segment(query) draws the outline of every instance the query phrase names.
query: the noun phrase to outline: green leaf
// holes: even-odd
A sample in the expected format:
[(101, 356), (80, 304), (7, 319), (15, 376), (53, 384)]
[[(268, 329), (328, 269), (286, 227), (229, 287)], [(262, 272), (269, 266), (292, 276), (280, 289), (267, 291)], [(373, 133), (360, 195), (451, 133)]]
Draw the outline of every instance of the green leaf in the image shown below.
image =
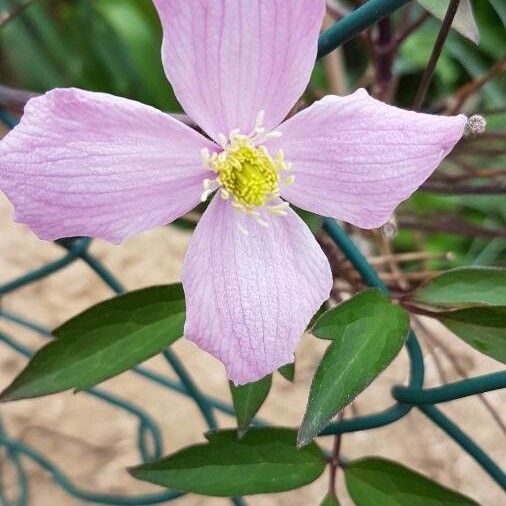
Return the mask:
[(461, 268), (448, 271), (438, 276), (416, 290), (413, 295), (413, 300), (424, 304), (446, 307), (477, 305), (500, 305), (506, 303), (506, 269), (494, 268), (477, 268)]
[(294, 208), (296, 212), (299, 216), (305, 223), (314, 235), (322, 228), (323, 222), (323, 218), (319, 215), (312, 213), (309, 211), (298, 208)]
[(279, 368), (278, 371), (287, 381), (293, 382), (295, 377), (295, 361), (293, 362), (285, 365)]
[[(479, 44), (479, 30), (475, 20), (470, 0), (461, 0), (452, 25), (453, 28), (476, 44)], [(418, 0), (419, 4), (436, 17), (441, 20), (444, 18), (450, 4), (450, 0)]]
[(313, 444), (300, 450), (295, 447), (296, 432), (290, 429), (278, 428), (253, 428), (239, 441), (234, 430), (219, 431), (209, 434), (207, 443), (185, 448), (162, 460), (134, 468), (129, 471), (135, 478), (178, 490), (212, 496), (238, 496), (254, 494), (279, 492), (298, 488), (314, 481), (323, 473), (326, 465), (325, 455), (317, 445)]
[(236, 386), (231, 382), (229, 383), (238, 425), (238, 434), (241, 439), (248, 429), (251, 421), (263, 404), (269, 393), (272, 383), (272, 375), (268, 375), (261, 380), (243, 385)]
[(135, 365), (157, 354), (182, 336), (185, 317), (184, 293), (180, 284), (148, 288), (128, 293), (96, 305), (70, 320), (53, 332), (57, 338), (37, 352), (22, 372), (0, 396), (0, 401), (9, 401), (37, 397), (74, 388), (81, 390), (88, 388), (129, 369)]
[(506, 363), (506, 306), (499, 306), (495, 307), (476, 307), (438, 313), (435, 316), (438, 320), (459, 337), (465, 341), (474, 348), (483, 353), (503, 363)]
[(500, 18), (503, 24), (506, 24), (506, 7), (502, 0), (489, 0), (489, 2), (492, 6), (497, 14)]
[(327, 495), (324, 499), (320, 505), (321, 506), (340, 506), (339, 500), (338, 499), (335, 495), (327, 494)]
[(140, 2), (136, 0), (123, 0), (119, 2), (115, 0), (94, 0), (95, 7), (111, 25), (120, 36), (123, 42), (128, 48), (129, 53), (138, 72), (142, 76), (143, 86), (130, 97), (155, 106), (160, 109), (174, 111), (181, 110), (166, 78), (159, 58), (146, 58), (146, 54), (155, 55), (159, 53), (162, 41), (160, 24), (154, 7), (151, 2)]
[(385, 459), (372, 457), (358, 460), (350, 463), (344, 469), (347, 488), (353, 500), (357, 506), (480, 506), (474, 500), (455, 492), (400, 464)]
[(388, 297), (377, 289), (369, 289), (363, 291), (331, 310), (325, 312), (317, 319), (310, 330), (315, 336), (324, 339), (332, 339), (341, 332), (352, 322), (367, 316), (381, 316), (385, 306), (390, 304)]
[(333, 339), (313, 377), (307, 408), (298, 434), (298, 445), (304, 445), (311, 441), (327, 423), (373, 381), (397, 355), (404, 343), (409, 330), (409, 317), (405, 310), (391, 303), (386, 296), (382, 295), (379, 291), (369, 290), (358, 295), (324, 314), (315, 324), (313, 332), (317, 335)]

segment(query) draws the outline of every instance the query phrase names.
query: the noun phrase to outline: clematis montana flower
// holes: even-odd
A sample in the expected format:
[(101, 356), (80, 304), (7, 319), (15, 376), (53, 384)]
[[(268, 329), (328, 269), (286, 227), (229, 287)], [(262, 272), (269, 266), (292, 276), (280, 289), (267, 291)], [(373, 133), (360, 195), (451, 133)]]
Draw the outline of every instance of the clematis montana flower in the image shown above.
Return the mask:
[(134, 234), (173, 221), (215, 193), (195, 231), (184, 262), (183, 281), (187, 305), (185, 336), (224, 363), (229, 377), (237, 384), (255, 381), (292, 360), (296, 344), (313, 314), (328, 297), (333, 282), (328, 262), (310, 231), (288, 204), (367, 228), (379, 227), (390, 218), (395, 207), (421, 185), (460, 139), (466, 122), (465, 117), (439, 117), (400, 110), (371, 98), (364, 89), (346, 97), (328, 96), (282, 123), (307, 85), (316, 58), (318, 36), (325, 9), (325, 0), (154, 0), (164, 29), (162, 56), (165, 71), (184, 110), (208, 136), (200, 134), (166, 114), (145, 105), (109, 95), (73, 89), (56, 89), (29, 101), (20, 124), (0, 144), (0, 186), (15, 206), (15, 220), (27, 224), (40, 238), (48, 240), (81, 235), (102, 238), (117, 243)]

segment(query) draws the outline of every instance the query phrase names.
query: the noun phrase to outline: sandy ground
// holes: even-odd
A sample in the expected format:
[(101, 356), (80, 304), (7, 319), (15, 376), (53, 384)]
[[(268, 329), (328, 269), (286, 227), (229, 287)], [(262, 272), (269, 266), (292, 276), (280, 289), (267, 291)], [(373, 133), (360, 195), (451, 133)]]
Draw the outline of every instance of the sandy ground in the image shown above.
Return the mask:
[[(130, 478), (123, 468), (140, 462), (136, 447), (136, 421), (132, 416), (116, 410), (85, 394), (64, 393), (47, 398), (2, 405), (0, 412), (9, 434), (36, 448), (53, 461), (81, 487), (97, 491), (120, 494), (133, 494), (160, 490)], [(395, 426), (347, 435), (343, 439), (343, 455), (348, 458), (370, 455), (380, 455), (397, 459), (449, 486), (473, 497), (485, 506), (504, 505), (502, 492), (470, 457), (419, 412), (414, 411)], [(170, 229), (160, 229), (137, 236), (119, 248), (96, 241), (91, 250), (131, 289), (179, 280), (183, 255), (189, 238), (188, 234)], [(7, 296), (1, 301), (4, 307), (52, 327), (89, 306), (110, 296), (110, 292), (84, 264), (76, 263), (61, 272)], [(201, 416), (193, 404), (181, 395), (161, 389), (130, 372), (104, 383), (103, 388), (138, 404), (159, 422), (163, 431), (166, 454), (201, 440), (204, 427)], [(292, 385), (280, 377), (275, 378), (273, 390), (260, 415), (280, 425), (297, 425), (301, 420), (310, 380), (323, 350), (323, 343), (306, 335), (298, 349), (296, 382)], [(61, 249), (50, 243), (39, 242), (25, 227), (12, 223), (10, 205), (0, 196), (0, 284), (61, 255)], [(500, 463), (505, 465), (504, 436), (478, 399), (473, 398), (447, 404), (443, 409)], [(222, 365), (189, 343), (182, 340), (173, 347), (204, 391), (226, 400), (228, 396)], [(389, 389), (392, 384), (404, 381), (407, 375), (407, 362), (404, 351), (370, 388), (359, 397), (356, 408), (361, 415), (389, 405)], [(27, 462), (31, 483), (30, 506), (76, 506), (84, 503), (63, 493), (53, 482), (51, 476), (32, 463)], [(327, 485), (327, 475), (313, 484), (295, 492), (249, 498), (248, 504), (262, 506), (287, 505), (319, 505)], [(471, 376), (499, 370), (495, 362), (474, 352), (443, 329), (438, 329), (439, 335), (450, 348), (463, 369)], [(25, 360), (0, 343), (0, 388), (4, 387), (25, 364)], [(45, 341), (30, 332), (0, 320), (0, 329), (35, 349)], [(217, 506), (231, 503), (227, 500), (188, 496), (178, 500), (175, 504)], [(436, 385), (439, 380), (433, 357), (427, 354), (427, 385)], [(435, 349), (449, 380), (458, 379), (455, 370), (439, 349)], [(146, 364), (157, 371), (173, 375), (166, 363), (158, 357)], [(487, 400), (499, 410), (505, 398), (498, 392), (487, 394)], [(338, 487), (343, 506), (351, 505), (340, 473)], [(6, 464), (0, 468), (5, 482), (11, 483), (12, 470)], [(218, 416), (223, 426), (233, 426), (233, 420), (226, 416)]]

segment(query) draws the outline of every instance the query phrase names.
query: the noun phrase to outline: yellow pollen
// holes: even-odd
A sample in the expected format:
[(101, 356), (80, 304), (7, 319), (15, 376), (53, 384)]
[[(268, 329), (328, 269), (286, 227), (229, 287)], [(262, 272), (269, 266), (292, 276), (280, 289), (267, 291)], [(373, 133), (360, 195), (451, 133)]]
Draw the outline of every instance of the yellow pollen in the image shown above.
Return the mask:
[(232, 196), (235, 202), (247, 210), (251, 210), (256, 207), (261, 207), (274, 197), (279, 195), (278, 187), (280, 180), (280, 170), (286, 170), (282, 151), (278, 152), (273, 161), (265, 147), (255, 147), (248, 137), (236, 135), (230, 145), (220, 154), (211, 157), (209, 165), (217, 174), (216, 181), (221, 188), (222, 196)]

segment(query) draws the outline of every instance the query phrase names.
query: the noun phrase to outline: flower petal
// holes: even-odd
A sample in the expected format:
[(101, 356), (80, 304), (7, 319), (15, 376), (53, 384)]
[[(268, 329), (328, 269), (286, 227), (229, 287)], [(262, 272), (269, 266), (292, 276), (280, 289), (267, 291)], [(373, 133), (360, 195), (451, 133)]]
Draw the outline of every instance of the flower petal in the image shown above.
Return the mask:
[[(293, 362), (295, 348), (312, 316), (328, 297), (332, 284), (332, 278), (328, 261), (310, 231), (299, 217), (290, 209), (288, 216), (268, 218), (269, 226), (264, 227), (254, 222), (250, 216), (234, 210), (229, 204), (216, 195), (196, 228), (187, 253), (183, 269), (183, 285), (186, 297), (187, 313), (185, 336), (224, 363), (229, 377), (236, 385), (258, 380), (286, 363)], [(239, 230), (238, 223), (249, 230), (249, 236)]]
[(199, 151), (203, 148), (216, 149), (216, 145), (188, 127), (156, 109), (122, 98), (74, 89), (57, 89), (29, 101), (20, 124), (0, 142), (0, 186), (15, 206), (15, 220), (26, 224), (42, 239), (52, 239), (82, 235), (103, 238), (116, 243), (135, 233), (168, 223), (190, 210), (198, 203), (207, 171), (203, 170)]
[(293, 163), (294, 184), (283, 189), (283, 197), (299, 207), (327, 216), (346, 221), (362, 228), (376, 228), (388, 221), (397, 205), (411, 195), (431, 174), (452, 149), (462, 136), (466, 122), (465, 116), (447, 117), (411, 112), (387, 105), (370, 97), (365, 90), (359, 90), (348, 97), (328, 96), (293, 117), (278, 128), (283, 134), (282, 138), (269, 141), (268, 147), (273, 152), (282, 147), (287, 161)]
[(166, 73), (183, 108), (211, 137), (217, 140), (219, 132), (227, 135), (233, 129), (238, 128), (247, 135), (254, 127), (257, 114), (262, 110), (266, 111), (265, 126), (270, 130), (283, 120), (307, 86), (316, 57), (318, 36), (325, 9), (325, 0), (302, 1), (298, 0), (153, 0), (160, 16), (164, 33), (162, 57)]

